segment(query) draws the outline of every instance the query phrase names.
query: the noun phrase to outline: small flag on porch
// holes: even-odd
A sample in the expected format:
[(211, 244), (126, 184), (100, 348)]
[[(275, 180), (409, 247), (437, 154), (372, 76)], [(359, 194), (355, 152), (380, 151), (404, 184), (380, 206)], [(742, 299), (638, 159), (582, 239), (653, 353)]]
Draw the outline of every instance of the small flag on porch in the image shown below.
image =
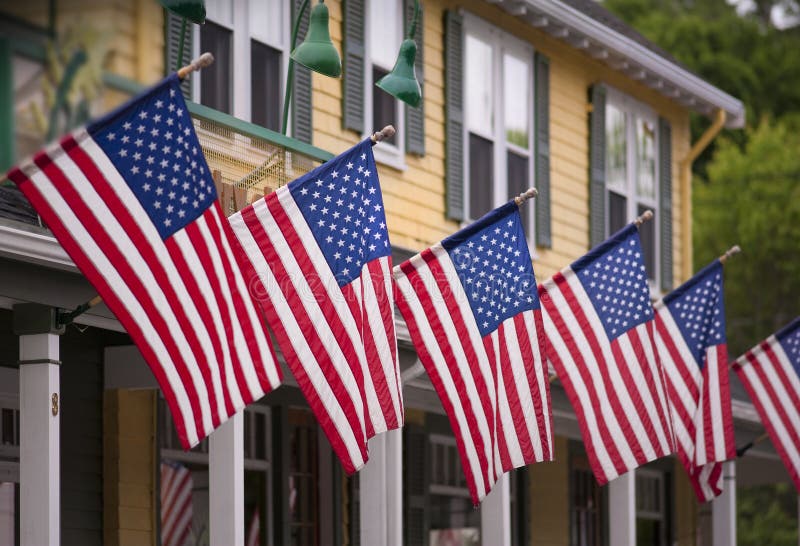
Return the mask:
[(592, 470), (601, 485), (636, 467), (673, 452), (673, 438), (662, 373), (654, 348), (653, 314), (638, 229), (632, 223), (541, 285), (540, 290), (544, 311), (544, 321), (548, 342), (548, 356), (576, 413)]
[(184, 466), (175, 462), (162, 462), (160, 466), (160, 496), (161, 518), (161, 546), (185, 546), (191, 534), (193, 514), (192, 507), (192, 499), (193, 481), (191, 472)]
[(800, 316), (782, 329), (744, 354), (734, 362), (733, 367), (753, 402), (775, 448), (782, 460), (798, 492), (800, 492)]
[(367, 460), (367, 440), (378, 433), (403, 426), (403, 409), (392, 302), (391, 253), (381, 191), (370, 140), (365, 141), (228, 218), (259, 276), (258, 296), (279, 346), (304, 395), (348, 474), (360, 469)]
[(395, 268), (398, 289), (397, 304), (408, 326), (412, 341), (450, 420), (473, 503), (478, 504), (490, 491), (500, 476), (506, 471), (535, 462), (552, 460), (552, 418), (547, 368), (543, 360), (544, 340), (540, 306), (532, 264), (517, 204), (512, 201)]
[(684, 284), (655, 304), (656, 347), (664, 371), (679, 459), (688, 473), (698, 499), (702, 502), (710, 501), (722, 492), (722, 462), (735, 457), (734, 428), (731, 409), (723, 295), (722, 263), (717, 259)]
[(174, 74), (104, 118), (66, 136), (9, 173), (58, 240), (132, 338), (152, 370), (170, 408), (182, 446), (188, 450), (244, 406), (279, 385), (281, 373), (256, 307), (248, 291), (249, 277), (241, 269), (250, 267), (218, 204), (214, 185), (179, 86), (179, 77)]

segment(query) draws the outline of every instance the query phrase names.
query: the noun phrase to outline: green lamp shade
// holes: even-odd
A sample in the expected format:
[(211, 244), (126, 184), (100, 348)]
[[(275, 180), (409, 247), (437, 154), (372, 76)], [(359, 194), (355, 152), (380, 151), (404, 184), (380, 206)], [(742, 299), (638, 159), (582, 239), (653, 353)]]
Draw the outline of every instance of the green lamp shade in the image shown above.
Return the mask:
[(392, 71), (379, 80), (376, 84), (382, 90), (413, 107), (419, 106), (422, 97), (420, 85), (416, 78), (415, 73), (414, 66), (416, 54), (416, 45), (413, 39), (406, 38), (401, 45), (399, 54), (395, 65)]
[(313, 8), (310, 15), (309, 29), (304, 40), (291, 54), (291, 58), (296, 62), (314, 71), (330, 77), (340, 77), (342, 70), (341, 59), (331, 40), (328, 27), (329, 15), (327, 6), (323, 3), (318, 3)]
[(206, 17), (205, 0), (159, 0), (162, 6), (176, 14), (197, 24), (204, 24)]

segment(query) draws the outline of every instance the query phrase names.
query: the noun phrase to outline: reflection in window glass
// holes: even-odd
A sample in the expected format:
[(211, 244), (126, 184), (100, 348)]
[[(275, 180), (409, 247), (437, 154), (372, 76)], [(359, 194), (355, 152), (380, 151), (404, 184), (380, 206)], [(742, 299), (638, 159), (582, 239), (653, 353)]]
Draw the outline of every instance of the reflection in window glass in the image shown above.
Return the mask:
[[(256, 37), (265, 42), (276, 44), (282, 43), (282, 36), (284, 25), (283, 9), (286, 4), (285, 0), (258, 0), (250, 2), (249, 7), (250, 31), (252, 36)], [(216, 2), (209, 2), (210, 5)]]
[(493, 152), (493, 142), (477, 135), (469, 134), (469, 214), (471, 218), (477, 219), (493, 208), (493, 189), (494, 185), (493, 178), (494, 169)]
[(289, 498), (290, 544), (294, 546), (313, 546), (319, 544), (318, 500), (317, 496), (318, 472), (318, 463), (317, 426), (312, 414), (308, 409), (292, 408), (288, 411), (290, 455), (289, 460)]
[(655, 129), (654, 124), (650, 121), (637, 116), (636, 123), (637, 145), (637, 194), (642, 197), (655, 198), (656, 164), (655, 139)]
[(231, 98), (232, 65), (231, 61), (232, 31), (207, 21), (200, 29), (200, 51), (211, 52), (217, 61), (200, 71), (200, 91), (202, 104), (223, 112), (230, 114), (232, 109)]
[(627, 181), (627, 144), (626, 121), (627, 114), (610, 104), (606, 105), (606, 183), (610, 186), (626, 187)]
[(280, 131), (281, 117), (281, 78), (282, 72), (280, 51), (253, 40), (251, 44), (251, 122), (275, 131)]
[[(528, 157), (509, 151), (507, 154), (507, 169), (508, 195), (509, 199), (527, 190), (529, 185), (528, 181), (529, 177), (529, 161)], [(533, 200), (527, 200), (519, 209), (523, 224), (528, 233), (532, 220), (532, 216)]]
[(628, 223), (627, 212), (627, 198), (614, 192), (608, 192), (609, 206), (609, 236), (615, 233), (624, 227)]
[(388, 71), (392, 69), (396, 60), (400, 45), (403, 39), (400, 25), (396, 23), (395, 17), (399, 14), (398, 7), (398, 0), (369, 0), (370, 22), (369, 29), (370, 35), (370, 54), (373, 62)]
[(512, 55), (506, 53), (503, 57), (504, 87), (504, 116), (507, 142), (527, 149), (529, 141), (529, 110), (530, 84), (529, 63)]
[[(372, 86), (373, 102), (373, 125), (376, 127), (384, 127), (388, 125), (398, 126), (398, 102), (396, 98), (381, 89), (375, 85)], [(389, 72), (374, 65), (373, 70), (373, 82), (376, 82)], [(397, 134), (395, 133), (392, 137), (384, 139), (383, 142), (397, 145)]]
[(484, 134), (493, 134), (494, 123), (493, 110), (493, 83), (492, 46), (471, 35), (467, 35), (464, 54), (466, 78), (465, 84), (467, 127), (469, 131)]

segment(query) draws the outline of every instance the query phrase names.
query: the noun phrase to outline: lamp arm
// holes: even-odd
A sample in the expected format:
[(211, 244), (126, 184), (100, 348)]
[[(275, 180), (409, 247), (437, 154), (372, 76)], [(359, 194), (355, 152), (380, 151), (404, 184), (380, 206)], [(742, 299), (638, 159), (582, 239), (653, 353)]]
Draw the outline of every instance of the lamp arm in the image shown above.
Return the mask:
[(417, 24), (418, 24), (418, 20), (420, 11), (420, 4), (419, 0), (415, 0), (415, 4), (414, 13), (411, 26), (410, 26), (407, 38), (413, 39), (415, 37)]
[[(287, 78), (285, 84), (286, 90), (284, 100), (282, 131), (282, 135), (287, 135), (289, 110), (289, 106), (293, 88), (294, 61), (290, 54), (288, 63)], [(294, 51), (299, 30), (300, 23), (310, 0), (304, 0), (294, 25), (292, 36), (290, 52)]]

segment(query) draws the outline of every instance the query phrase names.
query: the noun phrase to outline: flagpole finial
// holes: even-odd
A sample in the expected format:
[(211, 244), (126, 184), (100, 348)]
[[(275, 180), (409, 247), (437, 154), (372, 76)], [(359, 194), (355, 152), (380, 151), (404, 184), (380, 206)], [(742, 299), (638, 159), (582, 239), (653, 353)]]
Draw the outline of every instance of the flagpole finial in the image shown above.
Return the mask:
[(372, 134), (370, 138), (373, 144), (373, 145), (386, 139), (392, 138), (396, 133), (395, 129), (392, 125), (388, 125), (379, 131)]
[(731, 257), (741, 252), (741, 249), (739, 245), (734, 245), (719, 258), (720, 262), (723, 264)]
[(197, 71), (210, 65), (214, 62), (214, 56), (209, 52), (205, 52), (189, 64), (179, 69), (177, 73), (179, 78), (182, 80), (186, 78), (190, 73)]
[(538, 190), (535, 188), (530, 188), (514, 198), (515, 203), (519, 206), (529, 199), (536, 197), (538, 194)]
[(649, 221), (653, 218), (653, 214), (652, 210), (647, 210), (634, 220), (634, 224), (639, 228), (644, 222)]

